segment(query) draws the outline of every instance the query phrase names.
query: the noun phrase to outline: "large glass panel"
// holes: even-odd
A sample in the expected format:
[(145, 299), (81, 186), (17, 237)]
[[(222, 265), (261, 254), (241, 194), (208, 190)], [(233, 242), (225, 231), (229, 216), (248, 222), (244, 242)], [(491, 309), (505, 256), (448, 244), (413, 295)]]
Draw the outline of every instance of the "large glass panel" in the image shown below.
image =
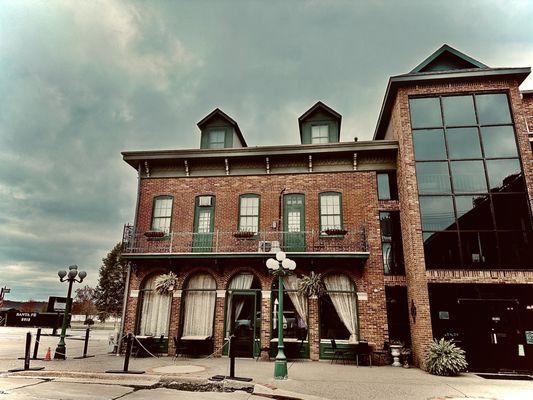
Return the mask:
[(441, 112), (440, 109), (439, 98), (419, 98), (417, 99), (410, 99), (411, 127), (416, 128), (437, 127), (442, 126)]
[(390, 200), (391, 198), (390, 187), (389, 178), (389, 174), (387, 173), (378, 173), (377, 175), (378, 193), (378, 199), (381, 200)]
[(516, 231), (514, 232), (499, 232), (498, 234), (499, 246), (501, 254), (501, 259), (500, 261), (503, 266), (512, 267), (529, 267), (533, 266), (533, 236), (531, 231)]
[(486, 158), (513, 157), (517, 157), (517, 148), (515, 138), (514, 130), (512, 126), (499, 126), (495, 127), (485, 127), (481, 128), (481, 133), (485, 155)]
[(481, 158), (481, 150), (477, 128), (454, 128), (450, 129), (447, 129), (446, 134), (449, 156), (452, 159)]
[(476, 125), (476, 120), (472, 96), (468, 95), (469, 96), (457, 96), (443, 97), (442, 99), (443, 105), (444, 119), (446, 126), (453, 126)]
[(440, 230), (452, 229), (455, 224), (455, 220), (452, 196), (420, 196), (420, 206), (422, 225), (422, 229), (435, 231)]
[(523, 190), (523, 177), (522, 177), (520, 164), (518, 159), (505, 159), (503, 160), (490, 160), (486, 161), (487, 165), (487, 171), (489, 179), (490, 190), (507, 191), (519, 191)]
[(490, 200), (488, 195), (482, 196), (476, 196), (469, 195), (465, 196), (455, 196), (457, 216), (459, 227), (462, 230), (493, 229), (493, 223), (491, 211)]
[(456, 267), (461, 264), (458, 242), (458, 234), (451, 232), (441, 232), (431, 233), (425, 232), (423, 235), (426, 268), (445, 268)]
[(433, 130), (418, 130), (413, 132), (413, 139), (415, 158), (417, 160), (443, 160), (447, 158), (446, 153), (446, 149), (444, 139), (444, 133), (442, 129), (435, 129)]
[(447, 162), (418, 162), (416, 165), (416, 170), (419, 193), (422, 194), (434, 194), (451, 193), (450, 179), (449, 175), (448, 164)]
[(463, 258), (463, 265), (471, 267), (492, 266), (496, 266), (498, 263), (498, 258), (495, 232), (461, 232), (460, 236)]
[(451, 161), (451, 169), (454, 191), (456, 193), (476, 193), (487, 192), (486, 180), (482, 161)]
[(529, 204), (525, 194), (496, 194), (492, 196), (493, 202), (497, 229), (522, 230), (527, 230), (531, 229), (529, 210)]
[(507, 95), (503, 93), (498, 94), (491, 94), (475, 95), (479, 122), (481, 125), (500, 124), (510, 123), (512, 122), (509, 110)]

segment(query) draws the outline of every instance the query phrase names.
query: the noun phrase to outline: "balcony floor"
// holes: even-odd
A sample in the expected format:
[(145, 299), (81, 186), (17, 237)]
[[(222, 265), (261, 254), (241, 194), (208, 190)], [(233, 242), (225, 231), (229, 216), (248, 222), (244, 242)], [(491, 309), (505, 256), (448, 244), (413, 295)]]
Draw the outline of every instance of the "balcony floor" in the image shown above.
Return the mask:
[[(241, 259), (252, 258), (266, 259), (275, 256), (275, 253), (255, 252), (190, 252), (186, 253), (123, 253), (121, 258), (128, 259), (218, 259), (241, 258)], [(285, 252), (289, 258), (333, 258), (356, 259), (368, 259), (369, 255), (369, 252)]]

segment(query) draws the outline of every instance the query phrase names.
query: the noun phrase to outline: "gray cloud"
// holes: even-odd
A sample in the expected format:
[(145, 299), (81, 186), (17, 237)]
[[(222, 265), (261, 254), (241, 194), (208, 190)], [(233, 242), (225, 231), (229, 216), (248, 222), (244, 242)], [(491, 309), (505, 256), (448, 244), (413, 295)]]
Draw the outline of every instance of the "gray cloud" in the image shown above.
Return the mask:
[[(0, 5), (0, 219), (0, 283), (14, 288), (11, 299), (44, 298), (65, 292), (55, 277), (56, 270), (75, 262), (89, 271), (88, 283), (95, 284), (101, 257), (120, 239), (122, 224), (133, 219), (136, 183), (135, 172), (121, 161), (120, 150), (197, 147), (200, 140), (195, 123), (217, 106), (237, 119), (250, 145), (298, 142), (297, 117), (320, 98), (343, 114), (343, 140), (371, 138), (389, 75), (405, 73), (445, 41), (491, 66), (527, 66), (533, 64), (533, 7), (526, 2), (386, 2), (276, 1), (272, 2), (226, 1), (185, 2), (65, 1), (3, 1)], [(531, 77), (523, 88), (533, 88)]]

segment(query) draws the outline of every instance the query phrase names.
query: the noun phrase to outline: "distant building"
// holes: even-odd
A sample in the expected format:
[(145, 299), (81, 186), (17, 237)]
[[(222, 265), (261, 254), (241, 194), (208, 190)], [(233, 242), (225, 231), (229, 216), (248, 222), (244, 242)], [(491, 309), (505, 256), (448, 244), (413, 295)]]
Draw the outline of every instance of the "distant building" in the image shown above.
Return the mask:
[[(248, 147), (237, 122), (216, 108), (199, 123), (201, 149), (123, 152), (124, 160), (138, 171), (139, 185), (135, 224), (125, 227), (123, 256), (131, 265), (125, 329), (141, 336), (162, 336), (198, 342), (198, 349), (221, 355), (226, 352), (225, 341), (230, 332), (237, 332), (239, 356), (268, 358), (276, 353), (277, 326), (274, 312), (277, 306), (276, 281), (268, 274), (264, 261), (280, 248), (297, 262), (296, 275), (286, 281), (284, 329), (289, 356), (317, 360), (332, 357), (331, 338), (342, 347), (364, 339), (377, 349), (394, 339), (412, 346), (416, 365), (421, 365), (426, 347), (433, 338), (451, 337), (465, 347), (472, 370), (533, 370), (533, 271), (531, 201), (533, 193), (533, 161), (530, 140), (533, 129), (533, 94), (517, 89), (530, 72), (530, 68), (491, 68), (445, 44), (409, 73), (390, 77), (373, 141), (340, 142), (342, 115), (320, 101), (298, 118), (301, 144)], [(322, 273), (327, 293), (320, 298), (307, 298), (297, 293), (299, 276), (313, 272)], [(159, 295), (153, 290), (156, 277), (173, 270), (179, 278), (172, 295)]]

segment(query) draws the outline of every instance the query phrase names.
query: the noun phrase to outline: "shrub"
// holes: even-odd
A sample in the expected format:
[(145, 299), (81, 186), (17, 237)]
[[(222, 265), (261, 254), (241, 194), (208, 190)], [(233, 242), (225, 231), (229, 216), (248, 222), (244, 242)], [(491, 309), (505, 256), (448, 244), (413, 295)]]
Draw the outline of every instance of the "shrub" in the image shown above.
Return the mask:
[(429, 373), (442, 376), (454, 376), (459, 374), (467, 369), (468, 364), (465, 358), (465, 351), (457, 346), (451, 341), (446, 340), (443, 338), (438, 341), (434, 340), (429, 347), (425, 359), (425, 364)]

